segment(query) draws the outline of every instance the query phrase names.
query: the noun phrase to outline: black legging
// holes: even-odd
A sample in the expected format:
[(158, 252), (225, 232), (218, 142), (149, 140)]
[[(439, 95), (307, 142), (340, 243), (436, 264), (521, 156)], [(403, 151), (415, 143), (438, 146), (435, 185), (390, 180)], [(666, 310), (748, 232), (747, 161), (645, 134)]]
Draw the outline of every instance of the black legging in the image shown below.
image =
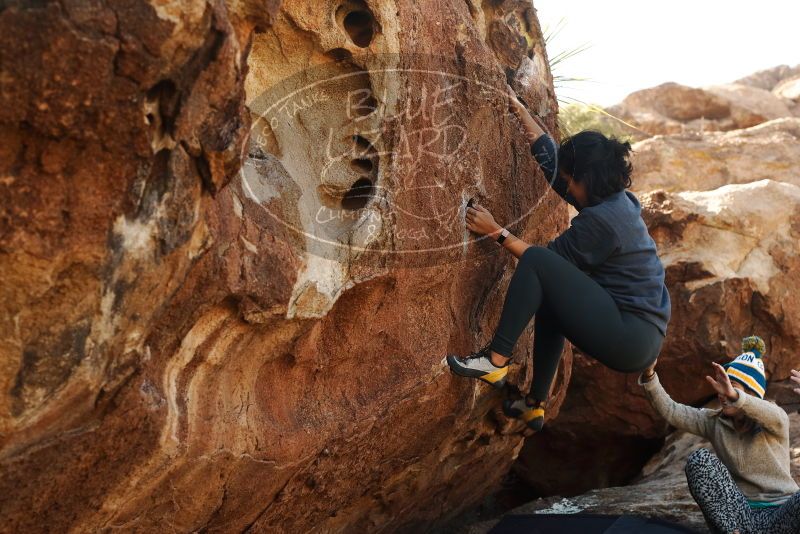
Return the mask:
[(638, 372), (647, 368), (658, 356), (664, 337), (655, 325), (633, 313), (620, 310), (610, 294), (600, 285), (569, 261), (547, 248), (533, 246), (523, 251), (509, 285), (499, 323), (489, 348), (502, 356), (511, 357), (512, 349), (524, 329), (535, 314), (534, 333), (534, 378), (530, 395), (538, 400), (546, 400), (561, 356), (565, 337), (583, 353), (620, 372)]

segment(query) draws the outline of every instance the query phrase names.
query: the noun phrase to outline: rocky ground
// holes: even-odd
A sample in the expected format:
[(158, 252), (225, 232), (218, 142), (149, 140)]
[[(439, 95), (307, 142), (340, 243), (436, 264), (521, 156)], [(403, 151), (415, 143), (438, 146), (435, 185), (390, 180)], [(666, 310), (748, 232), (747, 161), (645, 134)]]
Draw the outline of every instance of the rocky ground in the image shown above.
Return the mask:
[[(628, 485), (592, 490), (579, 496), (564, 498), (556, 496), (537, 500), (512, 510), (507, 514), (566, 513), (625, 514), (657, 517), (668, 520), (700, 532), (708, 532), (701, 513), (689, 493), (683, 469), (688, 455), (700, 447), (710, 448), (710, 444), (701, 438), (682, 432), (675, 432), (668, 436), (662, 449), (648, 461), (637, 478)], [(474, 524), (461, 531), (470, 534), (483, 534), (489, 531), (499, 520), (491, 520)], [(800, 444), (800, 414), (794, 413), (790, 417), (792, 428), (791, 442)], [(800, 482), (800, 446), (792, 450), (792, 473)]]

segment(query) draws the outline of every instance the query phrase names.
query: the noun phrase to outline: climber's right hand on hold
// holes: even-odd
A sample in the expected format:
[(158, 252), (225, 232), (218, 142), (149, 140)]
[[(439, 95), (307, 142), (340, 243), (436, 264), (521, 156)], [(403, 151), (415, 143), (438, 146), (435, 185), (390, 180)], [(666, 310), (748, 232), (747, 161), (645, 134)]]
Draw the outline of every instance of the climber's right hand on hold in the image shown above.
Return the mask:
[(506, 91), (508, 99), (508, 107), (510, 112), (515, 115), (518, 119), (522, 120), (523, 115), (528, 114), (527, 110), (522, 104), (517, 97), (516, 93), (510, 85), (506, 84)]
[(494, 238), (503, 229), (495, 220), (489, 211), (484, 207), (474, 202), (471, 206), (466, 209), (466, 217), (465, 217), (467, 229), (480, 235), (489, 235)]
[(525, 107), (519, 100), (515, 92), (511, 86), (506, 83), (506, 87), (509, 110), (520, 122), (529, 141), (533, 142), (545, 133), (544, 130), (537, 120), (535, 120)]

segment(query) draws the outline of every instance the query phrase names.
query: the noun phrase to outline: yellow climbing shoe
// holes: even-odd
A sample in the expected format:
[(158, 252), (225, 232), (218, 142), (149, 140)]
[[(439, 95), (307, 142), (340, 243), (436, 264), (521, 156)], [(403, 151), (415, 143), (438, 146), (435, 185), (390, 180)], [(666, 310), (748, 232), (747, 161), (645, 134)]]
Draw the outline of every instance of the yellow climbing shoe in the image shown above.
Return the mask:
[(535, 431), (539, 431), (543, 428), (545, 411), (544, 407), (544, 403), (538, 403), (538, 405), (529, 405), (523, 397), (516, 400), (506, 399), (503, 403), (503, 411), (506, 416), (520, 419), (526, 423), (527, 427)]
[(493, 364), (490, 357), (491, 353), (487, 344), (485, 347), (476, 352), (463, 357), (452, 355), (447, 355), (446, 360), (452, 372), (460, 376), (472, 378), (476, 378), (490, 384), (498, 389), (503, 387), (506, 382), (509, 364), (499, 367)]

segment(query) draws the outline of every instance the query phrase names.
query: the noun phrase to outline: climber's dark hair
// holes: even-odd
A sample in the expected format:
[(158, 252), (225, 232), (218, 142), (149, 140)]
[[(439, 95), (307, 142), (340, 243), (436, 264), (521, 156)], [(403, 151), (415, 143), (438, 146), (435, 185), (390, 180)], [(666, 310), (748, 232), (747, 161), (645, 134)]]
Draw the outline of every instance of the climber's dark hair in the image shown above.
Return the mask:
[(584, 130), (562, 141), (558, 153), (558, 163), (561, 170), (572, 176), (575, 181), (586, 185), (588, 205), (596, 205), (609, 195), (631, 187), (632, 166), (628, 159), (631, 148), (630, 142), (607, 137), (601, 132), (594, 130)]

